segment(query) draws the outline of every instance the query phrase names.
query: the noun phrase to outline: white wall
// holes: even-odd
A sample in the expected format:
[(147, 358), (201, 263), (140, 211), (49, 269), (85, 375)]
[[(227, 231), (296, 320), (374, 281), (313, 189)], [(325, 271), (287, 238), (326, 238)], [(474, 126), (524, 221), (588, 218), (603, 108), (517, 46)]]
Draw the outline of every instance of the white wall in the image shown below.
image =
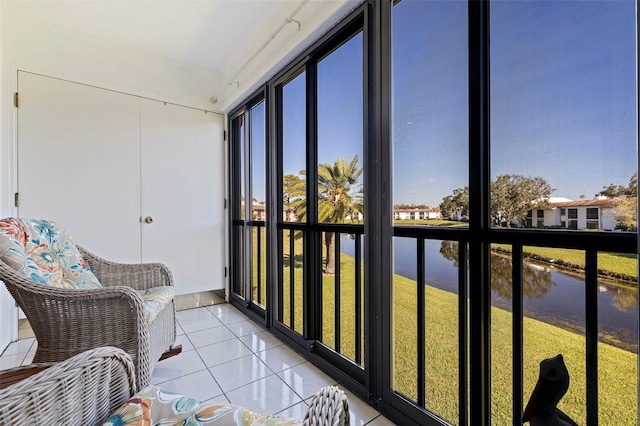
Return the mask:
[(2, 12), (2, 61), (0, 71), (2, 82), (2, 104), (0, 154), (1, 160), (0, 213), (2, 217), (14, 214), (12, 195), (15, 189), (15, 130), (16, 110), (12, 105), (12, 95), (17, 89), (17, 70), (26, 71), (167, 102), (218, 112), (219, 108), (209, 101), (220, 82), (220, 77), (212, 72), (189, 67), (175, 61), (54, 25), (13, 10), (10, 2), (0, 1)]
[[(220, 78), (217, 74), (201, 69), (194, 68), (168, 59), (44, 22), (12, 9), (12, 2), (0, 1), (0, 217), (14, 216), (13, 195), (16, 190), (16, 123), (18, 111), (13, 105), (13, 93), (17, 90), (17, 70), (26, 71), (176, 104), (220, 112), (209, 100), (219, 86)], [(4, 349), (7, 340), (17, 338), (14, 303), (2, 285), (0, 292), (0, 352)]]
[[(0, 354), (9, 343), (17, 338), (17, 313), (14, 300), (10, 295), (3, 284), (0, 284)], [(7, 16), (0, 2), (0, 69), (4, 69), (3, 65), (6, 61), (7, 21)], [(11, 97), (5, 95), (7, 84), (6, 76), (0, 75), (0, 93), (2, 96), (0, 99), (0, 117), (11, 116), (10, 111), (10, 104), (6, 99)], [(6, 140), (6, 135), (10, 126), (7, 123), (8, 120), (1, 119), (0, 122), (0, 140)], [(6, 175), (4, 166), (0, 175), (0, 179), (4, 182)], [(0, 149), (0, 160), (5, 157), (5, 149)]]
[(615, 208), (600, 208), (600, 218), (601, 228), (607, 230), (613, 230), (617, 227), (618, 222), (615, 216)]

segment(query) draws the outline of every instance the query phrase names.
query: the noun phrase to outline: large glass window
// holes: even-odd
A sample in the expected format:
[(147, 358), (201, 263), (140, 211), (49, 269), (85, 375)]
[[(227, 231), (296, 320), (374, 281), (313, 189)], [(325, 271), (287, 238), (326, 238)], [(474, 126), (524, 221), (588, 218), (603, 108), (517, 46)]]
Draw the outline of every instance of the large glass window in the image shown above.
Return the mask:
[(307, 141), (306, 134), (306, 100), (305, 83), (306, 73), (302, 72), (282, 87), (282, 164), (283, 220), (287, 222), (306, 222), (306, 200), (307, 194), (306, 171)]
[[(490, 7), (491, 55), (491, 213), (494, 226), (518, 228), (525, 222), (526, 212), (532, 208), (543, 207), (558, 201), (585, 203), (595, 195), (627, 198), (635, 204), (637, 161), (635, 154), (637, 146), (635, 2), (629, 1), (607, 2), (495, 1)], [(550, 225), (560, 225), (560, 217), (555, 217)]]
[[(270, 104), (248, 102), (242, 113), (231, 114), (230, 129), (246, 141), (233, 145), (233, 233), (241, 235), (236, 246), (252, 253), (252, 264), (243, 258), (231, 260), (240, 271), (235, 280), (253, 280), (253, 299), (263, 300), (262, 280), (275, 293), (276, 308), (266, 308), (273, 332), (362, 394), (368, 395), (399, 424), (518, 424), (538, 379), (541, 360), (562, 354), (572, 381), (559, 407), (579, 424), (632, 424), (638, 415), (637, 167), (637, 92), (636, 14), (634, 1), (598, 2), (491, 1), (485, 2), (403, 0), (368, 2), (268, 83)], [(271, 235), (261, 233), (265, 182), (275, 182), (277, 220)], [(254, 142), (276, 134), (273, 176), (266, 176), (262, 165), (272, 153)], [(279, 249), (263, 270), (263, 245)], [(274, 129), (259, 127), (267, 115)], [(233, 301), (242, 308), (248, 304), (236, 297)], [(232, 291), (243, 291), (234, 280)]]
[[(393, 124), (392, 148), (394, 236), (402, 231), (403, 225), (468, 228), (469, 213), (468, 102), (468, 12), (466, 2), (433, 2), (405, 0), (393, 5), (393, 63)], [(466, 411), (465, 390), (459, 381), (463, 356), (459, 347), (460, 329), (466, 327), (465, 313), (460, 314), (459, 307), (461, 285), (464, 292), (464, 274), (459, 273), (459, 264), (466, 271), (466, 260), (459, 260), (459, 242), (420, 238), (417, 231), (410, 237), (393, 237), (392, 328), (392, 389), (396, 394), (433, 413), (451, 424), (458, 424)]]
[[(634, 2), (592, 2), (494, 1), (490, 8), (490, 115), (491, 223), (492, 227), (515, 228), (526, 227), (531, 219), (527, 211), (537, 209), (538, 228), (609, 229), (619, 227), (620, 215), (616, 200), (624, 201), (636, 210), (637, 138), (636, 10)], [(588, 359), (589, 329), (595, 325), (586, 307), (597, 304), (601, 317), (601, 333), (596, 336), (600, 353), (612, 356), (605, 362), (607, 369), (634, 370), (626, 377), (610, 381), (599, 363), (597, 400), (601, 424), (622, 424), (627, 419), (637, 419), (637, 366), (637, 321), (625, 321), (605, 293), (625, 292), (624, 265), (627, 261), (636, 266), (635, 260), (624, 254), (609, 254), (588, 266), (589, 250), (526, 246), (522, 248), (523, 308), (523, 397), (526, 404), (538, 378), (540, 361), (558, 354), (563, 355), (572, 380), (568, 393), (560, 402), (559, 408), (579, 424), (587, 424), (589, 409)], [(494, 365), (492, 383), (492, 419), (497, 424), (511, 423), (513, 406), (508, 390), (514, 380)], [(493, 341), (501, 334), (507, 334), (512, 325), (501, 320), (512, 309), (499, 298), (494, 298), (492, 315)], [(632, 395), (626, 409), (617, 403), (622, 385)], [(603, 225), (604, 215), (593, 203), (608, 203), (610, 224)], [(512, 247), (495, 244), (491, 248), (510, 258)], [(502, 350), (493, 345), (492, 362), (498, 361)], [(621, 335), (633, 335), (629, 346), (620, 340)], [(503, 261), (492, 256), (492, 264)], [(492, 289), (498, 278), (492, 275)], [(607, 276), (614, 277), (609, 288)]]
[(230, 133), (230, 137), (233, 155), (232, 156), (232, 165), (233, 203), (231, 207), (232, 215), (232, 229), (233, 255), (231, 259), (232, 263), (232, 292), (242, 297), (245, 297), (244, 281), (245, 273), (244, 269), (245, 263), (244, 249), (245, 215), (246, 208), (245, 203), (245, 120), (244, 113), (231, 120)]
[[(307, 143), (306, 130), (306, 72), (301, 72), (281, 87), (282, 107), (282, 209), (284, 222), (307, 222), (307, 192), (306, 169)], [(304, 306), (303, 299), (305, 292), (305, 263), (304, 250), (306, 237), (304, 232), (291, 229), (282, 229), (280, 232), (281, 248), (280, 278), (282, 283), (279, 298), (280, 310), (278, 320), (300, 334), (304, 333)]]
[[(359, 231), (365, 219), (364, 210), (363, 181), (364, 177), (363, 136), (363, 32), (358, 32), (318, 61), (316, 66), (317, 82), (317, 206), (318, 222), (324, 224), (343, 224), (356, 225)], [(322, 248), (322, 282), (320, 287), (322, 311), (322, 332), (319, 340), (332, 349), (358, 364), (363, 363), (362, 351), (364, 338), (362, 331), (364, 304), (362, 232), (344, 233), (335, 228), (320, 234)]]
[(393, 6), (393, 208), (397, 216), (396, 225), (424, 225), (467, 226), (469, 214), (468, 170), (468, 73), (467, 34), (467, 6), (465, 2), (432, 2), (405, 0)]
[(264, 307), (266, 303), (266, 261), (267, 257), (266, 224), (266, 177), (265, 173), (266, 159), (265, 102), (261, 101), (256, 105), (250, 108), (250, 118), (251, 127), (250, 131), (251, 147), (250, 165), (251, 169), (251, 218), (250, 225), (252, 254), (251, 252), (252, 265), (251, 272), (252, 300)]
[(359, 33), (317, 63), (318, 177), (318, 221), (329, 223), (362, 223), (364, 209), (363, 186), (363, 76), (362, 33)]

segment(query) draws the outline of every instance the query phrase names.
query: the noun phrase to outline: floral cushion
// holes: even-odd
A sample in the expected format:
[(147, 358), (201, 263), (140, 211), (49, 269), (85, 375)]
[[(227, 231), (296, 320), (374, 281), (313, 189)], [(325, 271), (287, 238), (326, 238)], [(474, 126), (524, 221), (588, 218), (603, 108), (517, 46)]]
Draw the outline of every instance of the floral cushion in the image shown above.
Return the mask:
[(102, 426), (137, 425), (148, 425), (163, 426), (176, 425), (195, 426), (199, 425), (260, 426), (287, 426), (302, 425), (302, 419), (298, 419), (260, 415), (238, 406), (224, 403), (205, 403), (150, 385), (125, 403), (108, 418)]
[(55, 223), (47, 220), (37, 220), (10, 218), (0, 219), (0, 259), (6, 264), (26, 277), (38, 283), (54, 287), (84, 289), (103, 287), (82, 257), (68, 232)]
[(173, 300), (175, 296), (175, 290), (173, 286), (161, 286), (155, 287), (146, 290), (140, 291), (144, 304), (145, 310), (146, 322), (149, 324), (157, 317), (167, 304)]

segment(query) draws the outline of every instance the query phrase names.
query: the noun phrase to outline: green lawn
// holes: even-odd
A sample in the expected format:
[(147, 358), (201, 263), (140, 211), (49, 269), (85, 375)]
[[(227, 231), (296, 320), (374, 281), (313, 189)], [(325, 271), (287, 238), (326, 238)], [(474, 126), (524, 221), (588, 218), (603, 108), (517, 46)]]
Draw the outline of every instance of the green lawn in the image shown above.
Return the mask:
[[(457, 295), (430, 287), (426, 287), (426, 343), (425, 380), (427, 388), (427, 408), (451, 423), (457, 423), (458, 411), (458, 336)], [(524, 399), (525, 405), (537, 379), (539, 361), (562, 352), (571, 375), (571, 385), (568, 394), (561, 400), (560, 408), (581, 424), (585, 424), (585, 337), (526, 317), (524, 323)], [(599, 392), (600, 424), (632, 425), (637, 417), (637, 355), (606, 344), (599, 344)], [(416, 323), (416, 282), (395, 274), (393, 284), (393, 375), (394, 389), (410, 399), (415, 399), (417, 394)], [(511, 358), (511, 313), (494, 308), (492, 314), (492, 406), (493, 425), (511, 424), (512, 393)], [(355, 352), (355, 322), (354, 259), (343, 254), (340, 261), (341, 269), (340, 309), (341, 321), (341, 353), (353, 360)], [(334, 335), (335, 277), (323, 276), (323, 343), (335, 348)], [(293, 257), (294, 279), (295, 320), (292, 328), (302, 333), (302, 239), (295, 242), (295, 252)], [(285, 265), (282, 271), (284, 279), (284, 323), (289, 325), (290, 275), (288, 244), (285, 244)], [(288, 231), (284, 231), (284, 241), (288, 243)]]
[[(598, 255), (598, 269), (620, 274), (637, 279), (637, 262), (635, 254), (613, 253), (600, 252)], [(524, 252), (540, 256), (547, 259), (557, 260), (560, 259), (570, 263), (584, 267), (585, 263), (585, 254), (584, 250), (580, 250), (540, 247), (527, 247), (522, 248)], [(499, 247), (510, 252), (512, 246), (504, 244), (493, 244), (492, 247)]]

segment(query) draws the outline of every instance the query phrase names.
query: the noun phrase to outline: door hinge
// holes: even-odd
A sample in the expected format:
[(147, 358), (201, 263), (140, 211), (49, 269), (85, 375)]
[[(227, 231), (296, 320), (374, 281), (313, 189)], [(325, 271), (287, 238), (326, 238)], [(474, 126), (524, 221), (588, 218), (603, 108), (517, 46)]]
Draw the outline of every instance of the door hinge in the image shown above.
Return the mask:
[(227, 133), (225, 129), (223, 132), (223, 140), (226, 141), (227, 139)]
[(225, 197), (224, 202), (224, 209), (228, 208), (227, 207), (227, 200)]
[(19, 106), (19, 96), (18, 92), (15, 92), (14, 95), (14, 105), (17, 109)]
[(14, 195), (14, 205), (15, 207), (19, 207), (19, 194), (17, 191)]
[(224, 277), (226, 278), (228, 274), (228, 271), (226, 266), (224, 269)]

